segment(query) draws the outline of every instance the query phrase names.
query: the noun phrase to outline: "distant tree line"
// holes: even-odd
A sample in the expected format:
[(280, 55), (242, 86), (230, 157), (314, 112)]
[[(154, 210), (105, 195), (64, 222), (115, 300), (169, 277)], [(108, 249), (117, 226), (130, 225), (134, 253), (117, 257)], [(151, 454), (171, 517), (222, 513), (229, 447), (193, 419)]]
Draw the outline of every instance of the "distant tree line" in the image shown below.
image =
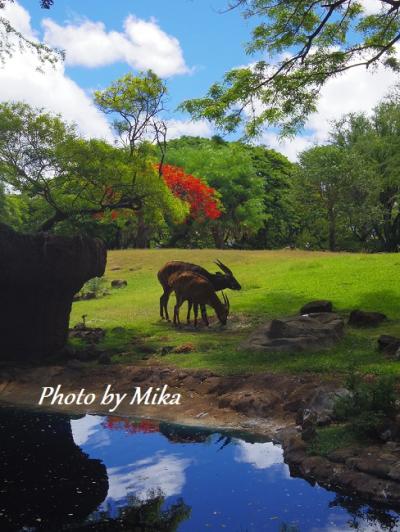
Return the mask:
[(328, 143), (305, 150), (295, 164), (276, 151), (238, 141), (228, 142), (217, 136), (211, 138), (185, 137), (167, 142), (167, 127), (161, 118), (166, 87), (151, 71), (135, 76), (125, 75), (103, 91), (95, 93), (95, 104), (111, 118), (118, 142), (111, 144), (103, 140), (82, 138), (73, 125), (66, 124), (60, 117), (22, 103), (0, 103), (0, 220), (25, 233), (44, 230), (62, 234), (84, 234), (101, 237), (109, 248), (146, 247), (203, 247), (257, 249), (296, 247), (313, 250), (380, 251), (398, 252), (400, 241), (400, 94), (396, 91), (382, 101), (370, 114), (349, 114), (333, 124)]

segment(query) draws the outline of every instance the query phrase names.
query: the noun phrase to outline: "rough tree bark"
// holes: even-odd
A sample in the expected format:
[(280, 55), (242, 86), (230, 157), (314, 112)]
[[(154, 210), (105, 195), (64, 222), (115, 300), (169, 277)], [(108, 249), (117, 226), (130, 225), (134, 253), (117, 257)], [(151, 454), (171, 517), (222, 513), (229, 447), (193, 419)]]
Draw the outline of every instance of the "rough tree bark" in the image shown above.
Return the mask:
[(73, 296), (89, 278), (103, 275), (106, 263), (106, 248), (100, 240), (81, 237), (64, 237), (43, 233), (32, 235), (20, 234), (0, 223), (0, 292), (1, 296), (0, 319), (0, 359), (31, 359), (54, 354), (64, 346), (68, 336), (69, 318)]

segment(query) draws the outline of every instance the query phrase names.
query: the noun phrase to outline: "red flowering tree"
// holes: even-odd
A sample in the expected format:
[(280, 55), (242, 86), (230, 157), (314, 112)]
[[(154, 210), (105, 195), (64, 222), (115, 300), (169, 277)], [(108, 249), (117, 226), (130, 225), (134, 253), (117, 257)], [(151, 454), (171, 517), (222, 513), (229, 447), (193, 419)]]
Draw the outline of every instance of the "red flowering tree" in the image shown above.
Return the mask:
[(167, 164), (158, 167), (165, 182), (174, 195), (182, 200), (187, 202), (190, 206), (190, 217), (195, 220), (200, 222), (209, 219), (213, 220), (221, 217), (220, 203), (215, 189), (210, 187), (200, 179), (190, 174), (186, 174), (182, 168)]

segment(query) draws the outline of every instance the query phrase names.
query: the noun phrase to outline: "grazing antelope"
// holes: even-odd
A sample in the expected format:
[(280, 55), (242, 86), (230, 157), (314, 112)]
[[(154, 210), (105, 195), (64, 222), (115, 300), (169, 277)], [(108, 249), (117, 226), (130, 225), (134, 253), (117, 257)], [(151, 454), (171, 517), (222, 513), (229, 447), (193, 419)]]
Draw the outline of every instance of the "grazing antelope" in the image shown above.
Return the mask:
[[(162, 286), (164, 291), (160, 299), (160, 313), (161, 319), (167, 319), (169, 322), (168, 303), (171, 291), (172, 292), (169, 281), (171, 276), (176, 273), (181, 273), (185, 271), (190, 271), (198, 274), (206, 278), (212, 285), (215, 291), (217, 291), (229, 288), (233, 290), (240, 290), (241, 286), (234, 276), (231, 270), (219, 260), (218, 260), (214, 262), (224, 273), (219, 272), (211, 273), (200, 266), (194, 264), (181, 261), (172, 261), (165, 264), (160, 270), (157, 275), (159, 281)], [(189, 302), (188, 317), (188, 322), (190, 319), (191, 304)]]
[(222, 292), (224, 303), (220, 301), (212, 284), (208, 279), (192, 271), (185, 271), (181, 272), (177, 272), (171, 276), (169, 284), (171, 291), (174, 291), (176, 296), (176, 304), (174, 308), (174, 316), (173, 321), (174, 325), (180, 325), (179, 310), (185, 300), (194, 305), (195, 325), (197, 327), (198, 307), (200, 306), (203, 320), (208, 327), (209, 324), (205, 310), (205, 306), (208, 305), (214, 309), (221, 324), (225, 326), (229, 312), (229, 300), (226, 295)]

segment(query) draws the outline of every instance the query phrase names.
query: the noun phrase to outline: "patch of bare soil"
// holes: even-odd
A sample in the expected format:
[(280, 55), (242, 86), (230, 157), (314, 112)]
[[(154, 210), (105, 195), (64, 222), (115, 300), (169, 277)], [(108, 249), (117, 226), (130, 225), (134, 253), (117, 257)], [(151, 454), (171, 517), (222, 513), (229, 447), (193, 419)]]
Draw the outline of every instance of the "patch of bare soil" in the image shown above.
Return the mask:
[[(213, 427), (243, 429), (273, 437), (280, 429), (294, 425), (294, 414), (311, 399), (319, 382), (319, 378), (312, 376), (291, 376), (267, 374), (248, 376), (220, 376), (208, 371), (190, 371), (162, 366), (87, 366), (77, 360), (64, 366), (22, 367), (0, 367), (0, 402), (23, 406), (37, 406), (43, 387), (62, 385), (62, 393), (78, 392), (83, 388), (89, 393), (95, 393), (99, 400), (107, 386), (111, 384), (113, 392), (133, 394), (137, 385), (143, 392), (152, 386), (154, 390), (168, 384), (168, 392), (181, 394), (180, 405), (132, 405), (123, 402), (114, 414), (129, 416), (144, 416), (192, 425), (205, 425)], [(100, 413), (108, 414), (108, 407), (100, 404), (98, 400), (90, 406), (80, 405), (50, 405), (46, 402), (45, 407), (56, 411)], [(333, 380), (323, 385), (333, 390), (336, 385)]]

